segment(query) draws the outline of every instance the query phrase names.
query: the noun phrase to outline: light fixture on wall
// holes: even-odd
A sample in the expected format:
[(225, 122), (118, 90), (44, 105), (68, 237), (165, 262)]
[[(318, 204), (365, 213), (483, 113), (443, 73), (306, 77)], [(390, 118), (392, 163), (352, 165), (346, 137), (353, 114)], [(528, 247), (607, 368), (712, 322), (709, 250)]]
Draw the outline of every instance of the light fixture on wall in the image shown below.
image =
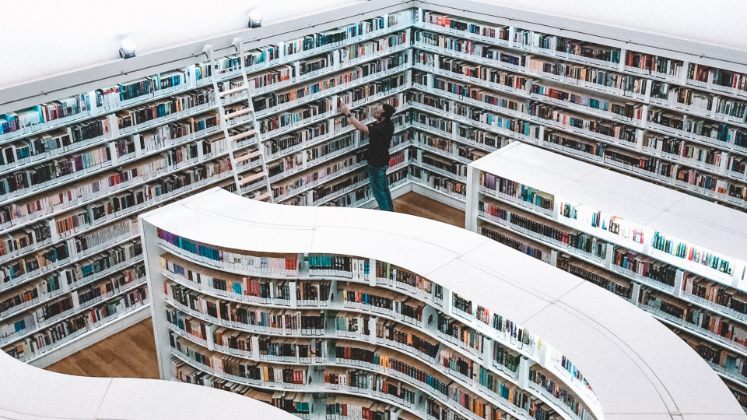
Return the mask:
[(124, 38), (121, 42), (119, 52), (120, 57), (126, 59), (135, 57), (136, 43), (132, 38)]
[(248, 28), (256, 28), (261, 27), (263, 17), (263, 13), (257, 8), (251, 8), (248, 13)]

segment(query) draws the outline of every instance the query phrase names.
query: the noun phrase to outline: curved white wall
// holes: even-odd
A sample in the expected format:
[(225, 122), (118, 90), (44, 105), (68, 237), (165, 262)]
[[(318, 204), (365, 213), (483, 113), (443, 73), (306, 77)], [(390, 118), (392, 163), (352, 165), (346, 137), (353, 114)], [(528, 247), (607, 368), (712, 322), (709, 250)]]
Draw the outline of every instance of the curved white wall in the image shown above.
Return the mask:
[(289, 420), (295, 417), (275, 407), (231, 393), (209, 388), (180, 383), (146, 379), (108, 378), (93, 378), (61, 374), (40, 369), (18, 361), (0, 351), (0, 418), (11, 419), (170, 419), (176, 420), (220, 418), (243, 419), (276, 419)]

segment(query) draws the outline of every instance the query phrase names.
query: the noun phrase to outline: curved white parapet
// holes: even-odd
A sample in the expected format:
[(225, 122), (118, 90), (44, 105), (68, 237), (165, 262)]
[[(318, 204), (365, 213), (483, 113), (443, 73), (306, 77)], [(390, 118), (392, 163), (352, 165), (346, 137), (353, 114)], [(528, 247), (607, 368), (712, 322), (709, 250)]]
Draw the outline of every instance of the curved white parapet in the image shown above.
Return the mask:
[(295, 417), (277, 408), (227, 392), (187, 384), (148, 379), (108, 378), (92, 378), (56, 373), (30, 366), (0, 352), (0, 418), (5, 419), (161, 419), (211, 419), (220, 418), (243, 419), (291, 419)]
[[(643, 311), (585, 281), (472, 232), (430, 220), (399, 214), (358, 209), (294, 207), (268, 204), (240, 197), (216, 188), (140, 216), (153, 304), (152, 308), (161, 375), (165, 378), (174, 353), (169, 349), (169, 328), (165, 313), (168, 307), (198, 318), (210, 318), (174, 302), (164, 303), (164, 281), (215, 299), (243, 303), (227, 293), (164, 272), (162, 256), (178, 259), (207, 272), (241, 276), (255, 275), (244, 263), (228, 264), (223, 260), (243, 255), (294, 254), (324, 254), (348, 256), (375, 263), (384, 262), (417, 274), (442, 288), (442, 296), (414, 296), (441, 313), (480, 333), (493, 344), (521, 355), (522, 364), (513, 383), (554, 409), (554, 417), (574, 420), (582, 418), (648, 420), (680, 419), (707, 420), (742, 419), (746, 416), (727, 388), (705, 362), (674, 334)], [(525, 378), (528, 366), (536, 366), (586, 407), (589, 415), (578, 415)], [(221, 250), (221, 258), (203, 258), (158, 238), (158, 231)], [(523, 343), (510, 334), (502, 333), (476, 316), (478, 306), (487, 320), (498, 314), (524, 335)], [(267, 277), (296, 281), (310, 280), (309, 275), (292, 270)], [(291, 388), (293, 392), (337, 393), (315, 382), (311, 386)], [(371, 274), (356, 280), (364, 287), (389, 287)], [(464, 348), (435, 335), (441, 349), (459, 352)], [(493, 370), (484, 354), (471, 355), (463, 351), (461, 355)], [(431, 334), (430, 320), (410, 323), (424, 335)], [(493, 403), (473, 382), (465, 389)], [(335, 357), (312, 361), (322, 366), (335, 366)], [(257, 387), (281, 391), (277, 384), (258, 383)], [(572, 366), (584, 373), (575, 377), (562, 366)], [(212, 353), (218, 347), (209, 338), (203, 345)], [(515, 418), (533, 418), (531, 414), (508, 411)], [(470, 311), (460, 311), (454, 305), (459, 299)], [(210, 368), (206, 373), (220, 377), (222, 370)], [(223, 322), (219, 314), (205, 322)], [(195, 369), (209, 369), (204, 365), (191, 363)], [(297, 309), (294, 292), (291, 307)], [(405, 289), (396, 292), (412, 297)], [(255, 305), (272, 307), (274, 302)], [(240, 326), (227, 326), (242, 331)]]

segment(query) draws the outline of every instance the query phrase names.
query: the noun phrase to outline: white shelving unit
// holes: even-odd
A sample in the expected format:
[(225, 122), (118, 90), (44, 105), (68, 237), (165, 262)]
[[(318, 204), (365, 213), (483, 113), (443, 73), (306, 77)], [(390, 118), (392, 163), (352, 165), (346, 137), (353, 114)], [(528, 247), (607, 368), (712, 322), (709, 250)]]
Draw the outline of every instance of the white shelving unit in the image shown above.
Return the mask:
[[(336, 395), (355, 395), (385, 404), (381, 418), (413, 418), (434, 417), (429, 408), (435, 406), (468, 418), (480, 417), (450, 397), (458, 389), (516, 418), (535, 418), (520, 404), (512, 403), (491, 390), (487, 376), (547, 408), (561, 418), (636, 418), (642, 410), (652, 418), (665, 418), (681, 410), (703, 418), (744, 418), (744, 413), (708, 365), (663, 326), (638, 309), (577, 278), (471, 232), (437, 222), (405, 215), (352, 209), (281, 206), (245, 199), (216, 188), (141, 215), (141, 228), (153, 302), (151, 306), (161, 377), (170, 378), (179, 372), (179, 366), (190, 366), (216, 378), (270, 392), (310, 393), (308, 411), (295, 413), (303, 418), (316, 418)], [(405, 398), (388, 398), (369, 386), (359, 388), (351, 382), (338, 382), (334, 373), (373, 375), (399, 384)], [(533, 380), (541, 373), (576, 402), (568, 406)], [(410, 338), (388, 339), (382, 325), (389, 325)], [(511, 356), (516, 363), (498, 363), (496, 354)], [(317, 294), (310, 298), (305, 291), (318, 286)], [(287, 352), (271, 350), (286, 342)], [(444, 331), (447, 325), (459, 333)], [(671, 399), (654, 390), (664, 390)], [(411, 370), (400, 370), (398, 362)]]
[[(2, 349), (39, 366), (49, 365), (117, 329), (117, 313), (134, 323), (148, 314), (133, 309), (147, 304), (138, 264), (127, 264), (116, 256), (127, 245), (131, 263), (140, 259), (136, 235), (113, 238), (118, 224), (154, 207), (218, 185), (254, 199), (299, 205), (376, 206), (368, 190), (361, 153), (366, 141), (339, 116), (335, 96), (343, 98), (361, 118), (371, 122), (367, 107), (382, 100), (399, 108), (390, 177), (394, 197), (412, 191), (461, 209), (465, 206), (467, 164), (513, 141), (524, 142), (745, 211), (747, 194), (747, 57), (740, 51), (502, 7), (482, 2), (384, 0), (376, 2), (351, 2), (329, 11), (229, 34), (124, 61), (118, 61), (0, 91), (0, 237), (0, 341)], [(128, 305), (108, 305), (125, 295), (111, 292), (124, 288), (135, 294)], [(605, 72), (608, 81), (575, 78), (580, 74)], [(692, 132), (710, 124), (719, 128), (705, 136)], [(43, 177), (50, 165), (55, 166), (56, 178)], [(568, 120), (569, 115), (583, 122), (578, 128)], [(130, 270), (121, 278), (116, 266)], [(83, 313), (97, 313), (81, 322)], [(480, 72), (463, 71), (480, 65)], [(18, 131), (9, 127), (18, 118)]]
[(616, 294), (647, 311), (666, 325), (694, 339), (686, 340), (708, 361), (718, 367), (716, 371), (739, 389), (747, 389), (747, 380), (739, 368), (747, 356), (744, 340), (747, 336), (747, 255), (740, 244), (747, 243), (747, 217), (744, 213), (528, 145), (515, 142), (469, 165), (468, 200), (465, 224), (469, 230), (489, 236), (502, 235), (498, 240), (575, 274)]
[[(357, 191), (332, 191), (337, 197), (316, 197), (313, 190), (360, 173), (361, 162), (348, 160), (366, 145), (352, 129), (340, 125), (334, 95), (345, 97), (394, 74), (400, 74), (400, 85), (381, 88), (351, 103), (358, 113), (377, 100), (401, 101), (409, 65), (405, 62), (361, 77), (363, 66), (393, 57), (407, 58), (409, 11), (386, 13), (389, 9), (373, 8), (357, 17), (368, 24), (352, 25), (343, 21), (315, 35), (318, 42), (325, 36), (343, 36), (336, 42), (325, 41), (311, 47), (303, 45), (309, 30), (304, 18), (285, 24), (298, 26), (297, 31), (284, 31), (273, 45), (233, 38), (229, 53), (210, 44), (203, 47), (203, 60), (179, 69), (100, 90), (46, 105), (44, 112), (64, 113), (64, 117), (0, 136), (3, 157), (0, 173), (6, 176), (36, 177), (41, 165), (70, 162), (77, 171), (3, 195), (3, 241), (0, 251), (4, 266), (0, 288), (0, 342), (11, 355), (44, 367), (146, 317), (148, 312), (129, 310), (147, 304), (139, 245), (134, 232), (118, 236), (122, 223), (136, 230), (133, 218), (140, 212), (206, 188), (218, 185), (254, 198), (295, 204), (349, 199)], [(327, 135), (295, 151), (289, 151), (285, 159), (299, 157), (303, 166), (285, 169), (273, 177), (268, 144), (313, 124), (324, 124)], [(260, 110), (254, 111), (255, 101), (294, 93), (294, 86), (332, 80), (354, 71), (360, 76), (350, 84), (341, 84)], [(322, 100), (331, 103), (328, 111), (268, 131), (266, 122)], [(402, 39), (398, 44), (352, 56), (349, 51), (395, 34)], [(407, 192), (407, 142), (401, 145), (397, 177), (399, 194)], [(352, 140), (349, 146), (314, 159), (307, 158), (345, 135)], [(113, 305), (122, 298), (121, 288), (137, 294), (134, 305)], [(326, 65), (308, 72), (304, 62), (328, 56)], [(309, 169), (318, 173), (344, 162), (344, 166), (313, 182)], [(86, 125), (99, 125), (99, 130), (73, 141)], [(130, 248), (124, 261), (114, 255), (124, 243)], [(121, 277), (116, 268), (125, 268), (126, 285), (110, 279)], [(371, 205), (366, 194), (356, 200), (359, 205)], [(88, 262), (103, 256), (108, 258), (103, 265)], [(115, 325), (120, 314), (129, 320)], [(356, 189), (366, 191), (362, 178)], [(29, 112), (17, 114), (29, 119)]]

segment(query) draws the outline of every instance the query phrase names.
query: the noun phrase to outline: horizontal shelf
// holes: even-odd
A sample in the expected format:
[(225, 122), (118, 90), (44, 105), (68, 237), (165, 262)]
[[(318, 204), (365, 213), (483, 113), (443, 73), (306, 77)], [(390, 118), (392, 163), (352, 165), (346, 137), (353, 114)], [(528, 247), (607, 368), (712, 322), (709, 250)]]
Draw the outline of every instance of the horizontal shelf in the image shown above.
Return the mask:
[(149, 302), (147, 298), (146, 301), (126, 308), (126, 310), (111, 317), (104, 318), (73, 333), (52, 344), (44, 347), (44, 351), (35, 353), (23, 358), (19, 359), (23, 362), (32, 363), (50, 353), (77, 342), (85, 340), (89, 336), (95, 333), (106, 325), (110, 325), (116, 321), (121, 321), (129, 317), (133, 317), (145, 310), (149, 308)]
[(352, 89), (366, 84), (374, 80), (392, 76), (405, 71), (410, 67), (407, 63), (393, 68), (383, 70), (363, 77), (344, 84), (322, 90), (289, 102), (284, 103), (268, 109), (257, 111), (255, 117), (258, 119), (266, 118), (273, 115), (297, 108), (311, 102), (334, 95), (338, 93)]
[[(387, 403), (393, 404), (398, 408), (416, 414), (421, 413), (412, 407), (400, 403), (390, 395), (371, 391), (364, 388), (344, 387), (339, 385), (327, 384), (323, 386), (306, 384), (298, 384), (283, 382), (256, 380), (229, 374), (214, 369), (208, 366), (193, 360), (187, 355), (171, 347), (170, 354), (194, 368), (218, 378), (239, 384), (276, 391), (289, 391), (315, 393), (325, 393), (334, 394), (339, 393), (347, 395), (357, 395), (369, 399), (375, 398), (382, 399)], [(346, 366), (330, 360), (323, 365), (342, 366)], [(370, 369), (366, 369), (374, 372), (383, 373), (378, 370)], [(408, 382), (409, 385), (418, 388), (412, 385)]]
[(0, 340), (0, 346), (4, 346), (27, 338), (45, 329), (50, 326), (82, 313), (94, 306), (119, 296), (133, 289), (146, 284), (145, 277), (141, 277), (125, 287), (121, 288), (108, 296), (102, 296), (101, 299), (96, 298), (51, 317), (35, 323), (31, 330), (22, 330), (12, 335), (7, 336)]
[[(368, 178), (346, 187), (341, 190), (319, 199), (310, 205), (317, 206), (321, 206), (363, 187), (368, 187), (369, 183)], [(393, 166), (392, 166), (387, 169), (387, 174), (389, 175), (402, 169), (407, 167), (410, 161), (406, 161)], [(390, 191), (397, 187), (394, 184), (390, 185)], [(359, 207), (359, 205), (355, 205), (352, 207)]]
[(60, 206), (47, 208), (46, 212), (32, 217), (25, 216), (5, 223), (0, 226), (0, 233), (6, 233), (10, 231), (22, 228), (43, 220), (60, 215), (108, 197), (115, 192), (121, 192), (126, 188), (134, 188), (143, 185), (156, 179), (170, 175), (176, 172), (214, 160), (229, 156), (229, 151), (221, 151), (183, 161), (173, 165), (162, 173), (149, 176), (124, 182), (111, 187), (104, 192), (99, 194), (93, 194), (74, 204), (66, 206)]
[(678, 328), (683, 329), (701, 338), (723, 347), (746, 358), (747, 356), (747, 347), (713, 332), (699, 327), (693, 324), (689, 323), (682, 319), (645, 304), (641, 303), (637, 306), (663, 322)]
[[(430, 72), (429, 73), (465, 82), (505, 94), (516, 96), (527, 101), (530, 100), (560, 106), (566, 109), (596, 117), (602, 118), (629, 125), (637, 128), (641, 128), (641, 122), (635, 118), (621, 116), (610, 111), (606, 111), (575, 103), (556, 99), (540, 94), (528, 92), (527, 90), (515, 88), (481, 79), (450, 71), (443, 70), (434, 66), (425, 65), (420, 63), (414, 63), (413, 69)], [(479, 62), (490, 61), (477, 56), (476, 58)]]
[[(153, 157), (170, 149), (187, 144), (193, 141), (205, 139), (209, 134), (220, 133), (218, 125), (210, 128), (175, 139), (166, 140), (167, 145), (153, 150), (145, 150), (138, 154), (137, 152), (129, 154), (123, 159), (118, 158), (110, 160), (89, 171), (85, 170), (66, 175), (67, 181), (79, 181), (90, 176), (103, 173), (110, 170), (132, 163), (144, 161), (146, 158)], [(23, 199), (64, 186), (65, 179), (61, 177), (48, 181), (45, 186), (30, 190), (26, 189), (18, 190), (19, 194), (7, 198), (13, 201), (17, 201)], [(251, 122), (251, 118), (245, 117), (234, 122), (227, 128), (235, 128), (246, 123)], [(120, 185), (128, 183), (126, 182), (109, 188), (119, 190)], [(221, 141), (226, 141), (224, 137)], [(178, 166), (179, 164), (171, 166)]]

